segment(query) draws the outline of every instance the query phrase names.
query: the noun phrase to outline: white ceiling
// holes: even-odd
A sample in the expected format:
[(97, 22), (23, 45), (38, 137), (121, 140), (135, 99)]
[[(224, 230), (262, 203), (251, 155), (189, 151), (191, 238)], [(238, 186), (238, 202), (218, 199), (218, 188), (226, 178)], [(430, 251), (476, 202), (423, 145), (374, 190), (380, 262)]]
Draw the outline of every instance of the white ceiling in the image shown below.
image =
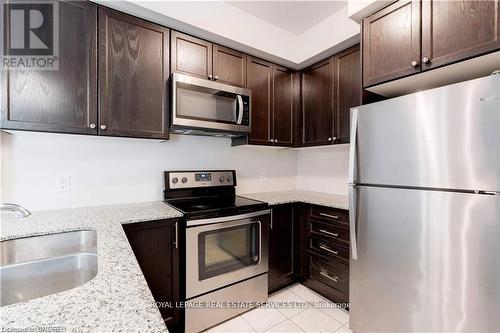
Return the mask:
[(225, 1), (229, 4), (252, 15), (262, 19), (293, 34), (298, 35), (308, 30), (320, 22), (327, 18), (347, 5), (347, 1), (333, 0), (328, 1)]

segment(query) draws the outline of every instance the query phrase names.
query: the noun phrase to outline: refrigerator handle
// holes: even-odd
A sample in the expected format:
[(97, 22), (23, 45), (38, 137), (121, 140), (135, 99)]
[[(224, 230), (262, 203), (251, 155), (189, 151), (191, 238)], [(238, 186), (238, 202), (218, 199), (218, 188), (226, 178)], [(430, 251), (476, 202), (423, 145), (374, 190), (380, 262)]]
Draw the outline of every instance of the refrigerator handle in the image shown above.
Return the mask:
[(356, 216), (357, 208), (357, 200), (356, 196), (357, 190), (354, 185), (349, 185), (348, 188), (349, 210), (350, 235), (351, 252), (351, 256), (353, 260), (357, 260), (358, 257), (357, 252), (358, 249), (357, 244), (357, 234), (356, 230), (357, 220)]
[(351, 120), (350, 143), (349, 163), (348, 176), (348, 184), (355, 184), (356, 179), (354, 177), (356, 170), (356, 165), (357, 161), (356, 156), (356, 145), (358, 121), (358, 108), (351, 108)]

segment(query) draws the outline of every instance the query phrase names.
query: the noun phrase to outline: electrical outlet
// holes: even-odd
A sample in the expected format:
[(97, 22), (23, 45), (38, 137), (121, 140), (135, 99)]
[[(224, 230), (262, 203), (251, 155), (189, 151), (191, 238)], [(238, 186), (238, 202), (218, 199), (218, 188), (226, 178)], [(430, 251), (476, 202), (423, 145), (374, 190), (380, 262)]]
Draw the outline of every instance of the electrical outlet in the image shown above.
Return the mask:
[(55, 188), (56, 192), (69, 192), (70, 188), (70, 177), (68, 176), (59, 176), (61, 177), (57, 177), (55, 181)]
[(259, 180), (262, 182), (266, 181), (266, 173), (263, 171), (261, 171), (259, 175)]

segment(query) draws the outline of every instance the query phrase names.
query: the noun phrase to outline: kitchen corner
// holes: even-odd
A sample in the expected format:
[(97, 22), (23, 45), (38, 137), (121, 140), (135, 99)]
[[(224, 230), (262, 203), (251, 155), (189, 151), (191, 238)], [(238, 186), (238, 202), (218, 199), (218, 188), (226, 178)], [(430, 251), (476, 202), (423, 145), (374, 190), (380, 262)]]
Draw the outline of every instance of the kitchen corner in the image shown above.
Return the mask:
[(15, 218), (13, 214), (2, 213), (0, 240), (42, 235), (79, 230), (97, 230), (98, 273), (95, 278), (81, 286), (58, 293), (2, 307), (0, 311), (0, 318), (3, 326), (15, 328), (44, 327), (60, 327), (67, 331), (88, 331), (103, 332), (108, 331), (163, 332), (167, 331), (150, 291), (124, 232), (122, 224), (181, 217), (181, 213), (162, 202), (145, 203), (42, 211), (33, 212), (31, 216), (21, 219)]

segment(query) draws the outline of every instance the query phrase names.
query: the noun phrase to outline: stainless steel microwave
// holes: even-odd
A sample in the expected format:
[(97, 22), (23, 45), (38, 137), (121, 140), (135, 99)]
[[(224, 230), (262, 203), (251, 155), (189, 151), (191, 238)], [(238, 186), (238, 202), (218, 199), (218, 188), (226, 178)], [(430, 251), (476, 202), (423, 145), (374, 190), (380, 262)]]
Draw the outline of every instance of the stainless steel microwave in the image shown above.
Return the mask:
[(250, 121), (251, 109), (250, 104), (251, 94), (250, 90), (229, 85), (176, 73), (174, 73), (171, 80), (172, 94), (172, 107), (171, 132), (181, 134), (208, 135), (231, 137), (241, 136), (250, 132), (251, 120)]

